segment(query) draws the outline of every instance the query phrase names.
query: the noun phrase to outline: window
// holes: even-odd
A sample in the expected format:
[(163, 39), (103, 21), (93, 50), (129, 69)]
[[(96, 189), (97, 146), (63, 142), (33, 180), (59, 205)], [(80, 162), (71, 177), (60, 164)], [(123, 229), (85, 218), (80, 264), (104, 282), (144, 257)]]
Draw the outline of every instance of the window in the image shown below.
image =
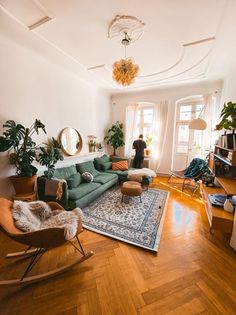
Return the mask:
[(152, 137), (153, 131), (154, 110), (154, 107), (152, 106), (146, 106), (146, 105), (138, 109), (137, 118), (137, 124), (136, 131), (135, 133), (137, 138), (140, 134), (143, 134), (144, 138), (145, 141), (147, 137)]

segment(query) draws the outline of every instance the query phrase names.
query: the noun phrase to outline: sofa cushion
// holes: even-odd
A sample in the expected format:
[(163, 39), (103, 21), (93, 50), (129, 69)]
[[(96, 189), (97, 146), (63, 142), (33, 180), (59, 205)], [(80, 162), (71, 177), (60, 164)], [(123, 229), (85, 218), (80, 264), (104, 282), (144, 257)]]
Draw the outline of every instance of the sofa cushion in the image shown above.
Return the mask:
[(115, 178), (119, 179), (118, 178), (116, 174), (110, 174), (106, 173), (108, 174), (102, 174), (98, 176), (94, 179), (94, 183), (95, 182), (99, 183), (104, 184), (114, 179)]
[(55, 169), (54, 173), (54, 177), (60, 179), (66, 179), (77, 173), (76, 166), (74, 165), (70, 165), (72, 166), (62, 167), (64, 168)]
[(94, 164), (95, 168), (99, 171), (103, 171), (103, 166), (107, 163), (109, 162), (110, 164), (110, 159), (107, 155), (103, 155), (102, 157), (95, 158), (94, 160)]
[(68, 178), (66, 179), (69, 190), (70, 189), (76, 188), (82, 181), (81, 174), (77, 172), (78, 173), (74, 174)]
[(130, 165), (131, 159), (123, 157), (121, 157), (113, 156), (112, 158), (111, 156), (111, 160), (110, 158), (111, 162), (112, 162), (127, 161), (128, 163), (128, 168), (130, 168)]
[(110, 169), (111, 169), (112, 165), (112, 162), (104, 162), (103, 164), (99, 164), (101, 165), (101, 169), (102, 171), (106, 171)]
[(86, 195), (90, 193), (101, 186), (101, 184), (99, 183), (92, 182), (90, 183), (82, 183), (76, 188), (75, 188), (68, 190), (68, 198), (71, 200), (76, 200), (81, 198)]
[(86, 162), (85, 162), (77, 164), (76, 165), (77, 170), (82, 174), (86, 172), (88, 172), (92, 174), (94, 178), (95, 177), (101, 174), (97, 171), (94, 166), (93, 161), (88, 161)]
[(81, 176), (82, 176), (83, 180), (88, 183), (93, 181), (94, 178), (92, 174), (88, 172), (84, 172)]
[(112, 162), (112, 170), (119, 170), (123, 171), (128, 170), (128, 164), (127, 160), (124, 161)]

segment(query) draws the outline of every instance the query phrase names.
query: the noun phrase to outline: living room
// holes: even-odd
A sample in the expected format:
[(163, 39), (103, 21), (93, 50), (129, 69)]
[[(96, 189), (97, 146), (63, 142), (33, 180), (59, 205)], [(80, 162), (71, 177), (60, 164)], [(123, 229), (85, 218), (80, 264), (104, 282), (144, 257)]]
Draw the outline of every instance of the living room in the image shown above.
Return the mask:
[[(218, 124), (223, 103), (236, 100), (236, 79), (235, 44), (236, 24), (234, 20), (235, 0), (190, 1), (186, 0), (139, 2), (102, 1), (96, 8), (93, 1), (72, 1), (68, 2), (48, 0), (19, 2), (0, 0), (1, 111), (0, 134), (4, 131), (3, 124), (9, 119), (29, 127), (36, 118), (45, 123), (47, 134), (41, 133), (34, 138), (39, 145), (50, 137), (57, 138), (65, 127), (75, 128), (81, 136), (83, 145), (79, 155), (67, 156), (56, 164), (56, 169), (78, 163), (82, 163), (112, 152), (111, 147), (105, 143), (104, 137), (108, 128), (117, 121), (124, 125), (124, 138), (126, 145), (117, 149), (118, 156), (129, 156), (132, 145), (128, 145), (126, 118), (127, 105), (158, 104), (165, 103), (164, 126), (160, 132), (159, 155), (153, 158), (151, 167), (158, 175), (151, 186), (170, 192), (158, 254), (84, 229), (80, 237), (85, 250), (94, 250), (94, 254), (89, 260), (57, 277), (27, 286), (0, 288), (1, 314), (113, 314), (201, 314), (234, 314), (235, 304), (235, 251), (236, 227), (232, 235), (213, 229), (211, 234), (208, 219), (200, 194), (193, 194), (192, 189), (181, 192), (181, 186), (167, 183), (167, 176), (171, 169), (181, 169), (182, 164), (175, 164), (177, 115), (179, 102), (198, 96), (205, 97), (211, 95), (214, 100), (214, 115), (209, 119), (204, 112), (198, 114), (208, 122), (207, 129), (201, 132), (205, 139), (218, 137), (217, 132), (209, 131), (210, 123)], [(126, 47), (121, 44), (122, 35), (108, 37), (109, 27), (117, 15), (132, 16), (145, 23), (145, 29), (138, 39)], [(125, 48), (127, 56), (132, 56), (140, 69), (140, 75), (128, 86), (119, 85), (112, 78), (112, 64), (124, 57)], [(0, 154), (0, 197), (11, 198), (15, 193), (9, 178), (16, 171), (9, 165), (6, 152)], [(7, 252), (21, 250), (23, 246), (0, 234), (1, 263)], [(28, 27), (38, 20), (38, 8), (52, 18), (29, 31)], [(1, 279), (7, 274), (14, 276), (16, 272), (22, 271), (17, 264), (14, 272), (11, 264), (2, 263)], [(89, 152), (89, 135), (95, 135), (97, 143), (102, 143), (103, 151)], [(63, 264), (64, 249), (58, 248), (55, 252), (55, 259), (58, 264)], [(49, 254), (36, 271), (53, 266)], [(38, 165), (39, 175), (46, 169)]]

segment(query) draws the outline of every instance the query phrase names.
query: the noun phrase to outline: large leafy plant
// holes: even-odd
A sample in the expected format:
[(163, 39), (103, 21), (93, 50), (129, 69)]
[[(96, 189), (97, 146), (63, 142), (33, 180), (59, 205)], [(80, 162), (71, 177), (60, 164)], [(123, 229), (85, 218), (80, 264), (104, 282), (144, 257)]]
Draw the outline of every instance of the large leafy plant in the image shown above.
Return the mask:
[(37, 172), (37, 168), (32, 164), (36, 157), (36, 143), (32, 139), (32, 135), (35, 133), (39, 134), (39, 130), (43, 130), (44, 133), (46, 133), (45, 126), (40, 120), (36, 119), (32, 125), (28, 128), (20, 124), (16, 124), (14, 120), (9, 120), (2, 126), (6, 129), (0, 137), (0, 152), (9, 151), (9, 159), (10, 163), (16, 167), (16, 174), (23, 177), (25, 176), (28, 177), (35, 175)]
[(123, 140), (124, 135), (123, 132), (123, 124), (118, 121), (116, 123), (112, 125), (110, 129), (109, 128), (106, 135), (104, 138), (107, 144), (111, 145), (113, 148), (113, 155), (116, 155), (116, 150), (117, 148), (122, 146), (125, 144)]
[(225, 103), (220, 116), (221, 120), (219, 124), (216, 125), (216, 129), (218, 130), (225, 129), (227, 130), (232, 129), (236, 129), (236, 103), (230, 102), (226, 103)]
[(55, 169), (55, 165), (59, 160), (63, 160), (64, 158), (62, 153), (61, 146), (57, 140), (56, 140), (52, 137), (48, 142), (39, 147), (37, 157), (37, 161), (42, 165), (47, 167), (47, 172), (46, 170), (45, 175), (47, 179), (51, 179), (53, 177)]

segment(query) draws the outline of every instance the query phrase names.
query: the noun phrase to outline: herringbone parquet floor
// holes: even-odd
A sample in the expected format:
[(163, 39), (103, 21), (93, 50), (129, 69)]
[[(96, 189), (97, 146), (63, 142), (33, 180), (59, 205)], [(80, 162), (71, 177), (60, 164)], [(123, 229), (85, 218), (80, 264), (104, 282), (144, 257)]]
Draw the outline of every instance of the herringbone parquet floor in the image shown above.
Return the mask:
[[(166, 179), (158, 177), (155, 181), (153, 186), (171, 191), (158, 255), (153, 253), (85, 230), (80, 237), (85, 249), (95, 251), (94, 256), (77, 267), (50, 280), (25, 287), (0, 288), (0, 315), (52, 314), (77, 315), (83, 314), (106, 315), (146, 315), (163, 314), (170, 315), (217, 314), (230, 315), (236, 314), (236, 255), (229, 245), (229, 236), (223, 235), (214, 230), (211, 236), (203, 205), (199, 198), (195, 198), (191, 193), (182, 193), (174, 186), (169, 187)], [(8, 239), (1, 232), (0, 237), (0, 279), (12, 278), (17, 275), (22, 269), (23, 262), (4, 261), (4, 256), (7, 252), (23, 249), (20, 245)], [(46, 271), (64, 263), (72, 257), (73, 251), (68, 245), (45, 253), (34, 272)]]

